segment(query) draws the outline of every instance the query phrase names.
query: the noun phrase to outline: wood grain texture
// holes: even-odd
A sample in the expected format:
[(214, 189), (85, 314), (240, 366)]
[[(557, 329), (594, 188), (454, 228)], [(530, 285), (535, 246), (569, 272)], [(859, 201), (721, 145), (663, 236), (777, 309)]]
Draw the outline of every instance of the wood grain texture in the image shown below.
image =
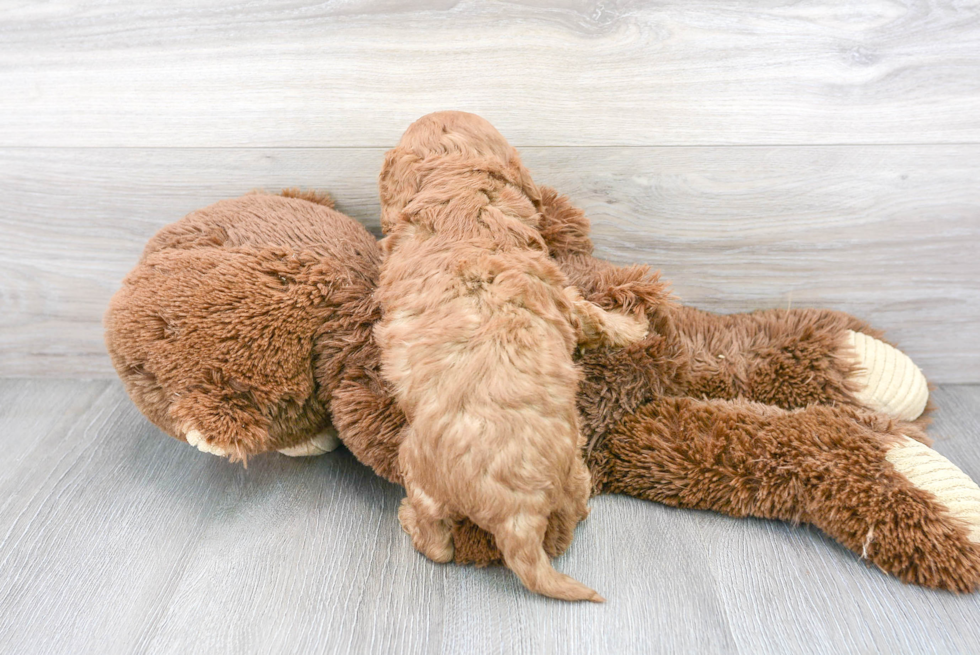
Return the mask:
[[(0, 603), (0, 646), (10, 653), (234, 653), (680, 653), (977, 652), (980, 648), (980, 594), (960, 596), (907, 586), (870, 567), (814, 530), (775, 522), (733, 519), (710, 513), (678, 510), (625, 497), (598, 497), (572, 548), (555, 565), (602, 590), (609, 603), (572, 605), (529, 595), (507, 570), (434, 565), (417, 554), (397, 524), (396, 509), (403, 491), (380, 480), (344, 451), (305, 461), (270, 455), (251, 460), (247, 470), (203, 454), (160, 433), (139, 415), (116, 381), (0, 380)], [(980, 386), (948, 386), (936, 390), (938, 449), (972, 476), (980, 478)]]
[(980, 143), (980, 10), (975, 0), (724, 3), (708, 0), (522, 0), (488, 3), (471, 0), (369, 0), (307, 4), (291, 0), (257, 3), (140, 0), (109, 2), (88, 1), (67, 3), (5, 2), (0, 13), (0, 146), (386, 146), (393, 143), (411, 120), (435, 109), (460, 108), (484, 114), (519, 146), (572, 145), (645, 145), (943, 143)]
[[(561, 189), (590, 214), (599, 255), (621, 263), (642, 262), (661, 268), (683, 302), (722, 312), (791, 306), (827, 306), (847, 311), (883, 327), (936, 382), (980, 382), (980, 207), (980, 145), (713, 148), (525, 148), (522, 155), (538, 180)], [(155, 230), (196, 208), (261, 187), (274, 190), (295, 185), (325, 189), (336, 195), (339, 208), (377, 231), (376, 177), (384, 149), (10, 149), (0, 149), (0, 178), (9, 182), (0, 211), (0, 376), (113, 376), (102, 342), (101, 317), (112, 294)]]

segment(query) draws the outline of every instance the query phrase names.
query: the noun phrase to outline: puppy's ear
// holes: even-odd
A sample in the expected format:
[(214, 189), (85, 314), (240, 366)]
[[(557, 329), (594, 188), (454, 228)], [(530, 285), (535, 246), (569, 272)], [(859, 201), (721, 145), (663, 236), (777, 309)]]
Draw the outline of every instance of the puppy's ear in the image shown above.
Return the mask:
[(566, 196), (560, 195), (552, 188), (543, 186), (539, 188), (541, 195), (541, 217), (540, 231), (548, 246), (552, 257), (561, 258), (573, 255), (590, 255), (593, 251), (593, 244), (590, 237), (590, 223), (583, 210), (573, 205)]
[(419, 191), (421, 181), (418, 164), (421, 159), (404, 147), (396, 147), (386, 153), (384, 163), (379, 178), (379, 184), (381, 208), (381, 223), (383, 232), (387, 234), (395, 224), (404, 208)]
[(542, 207), (542, 194), (539, 188), (535, 183), (530, 173), (518, 159), (516, 162), (518, 167), (519, 181), (524, 192), (531, 200), (534, 204), (536, 208), (540, 211)]

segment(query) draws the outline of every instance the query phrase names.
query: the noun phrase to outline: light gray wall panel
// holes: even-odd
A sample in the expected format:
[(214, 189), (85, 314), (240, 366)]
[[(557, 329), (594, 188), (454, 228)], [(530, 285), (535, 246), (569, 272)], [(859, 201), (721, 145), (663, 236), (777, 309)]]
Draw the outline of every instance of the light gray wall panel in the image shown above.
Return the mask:
[[(980, 146), (742, 147), (738, 148), (525, 148), (522, 152), (538, 181), (559, 187), (590, 213), (599, 255), (621, 262), (645, 262), (661, 269), (682, 301), (724, 312), (787, 306), (827, 306), (849, 311), (885, 329), (938, 382), (980, 382), (980, 212)], [(378, 207), (376, 180), (383, 149), (0, 149), (0, 178), (10, 182), (0, 213), (0, 273), (4, 279), (0, 301), (0, 376), (111, 376), (102, 341), (101, 318), (109, 299), (155, 230), (196, 208), (261, 186), (272, 190), (295, 185), (326, 189), (336, 196), (339, 208), (376, 230)]]

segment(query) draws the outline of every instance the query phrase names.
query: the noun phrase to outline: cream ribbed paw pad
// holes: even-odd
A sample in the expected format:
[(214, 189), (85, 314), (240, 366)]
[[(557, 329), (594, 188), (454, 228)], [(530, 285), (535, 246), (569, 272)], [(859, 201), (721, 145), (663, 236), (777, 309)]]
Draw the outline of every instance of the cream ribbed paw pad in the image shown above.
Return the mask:
[(209, 444), (201, 432), (195, 429), (188, 429), (185, 434), (185, 439), (188, 444), (196, 447), (200, 451), (218, 456), (225, 457), (229, 455), (229, 453), (217, 445)]
[(902, 420), (913, 420), (919, 417), (925, 409), (929, 395), (927, 382), (921, 371), (908, 356), (888, 344), (859, 332), (848, 331), (848, 343), (856, 354), (856, 362), (860, 368), (851, 378), (858, 386), (859, 390), (855, 394), (856, 399), (868, 408)]
[(964, 473), (939, 453), (917, 441), (903, 436), (901, 441), (886, 453), (886, 459), (916, 487), (932, 494), (938, 503), (944, 506), (952, 516), (968, 524), (968, 537), (972, 542), (980, 543), (980, 487)]
[(279, 450), (280, 453), (291, 457), (315, 456), (324, 454), (332, 451), (339, 447), (341, 443), (337, 435), (336, 430), (330, 428), (314, 436), (311, 440), (292, 447)]

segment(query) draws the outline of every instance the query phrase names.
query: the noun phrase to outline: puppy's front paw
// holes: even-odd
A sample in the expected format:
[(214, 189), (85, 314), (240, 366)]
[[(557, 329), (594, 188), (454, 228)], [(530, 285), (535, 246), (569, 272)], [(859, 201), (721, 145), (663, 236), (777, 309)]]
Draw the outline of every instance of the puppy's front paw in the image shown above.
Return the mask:
[(604, 335), (606, 343), (613, 347), (622, 347), (639, 341), (645, 338), (649, 331), (649, 323), (645, 316), (641, 318), (608, 311), (606, 327)]

